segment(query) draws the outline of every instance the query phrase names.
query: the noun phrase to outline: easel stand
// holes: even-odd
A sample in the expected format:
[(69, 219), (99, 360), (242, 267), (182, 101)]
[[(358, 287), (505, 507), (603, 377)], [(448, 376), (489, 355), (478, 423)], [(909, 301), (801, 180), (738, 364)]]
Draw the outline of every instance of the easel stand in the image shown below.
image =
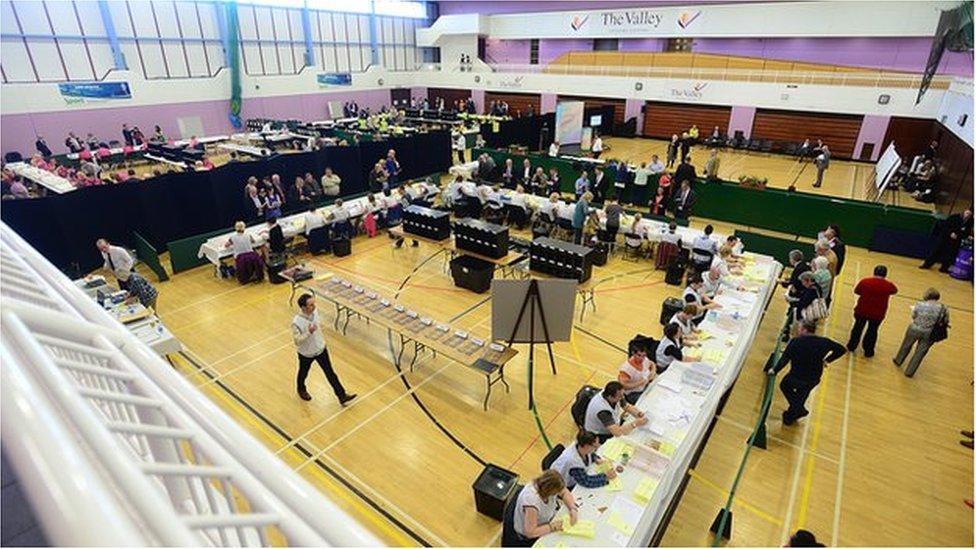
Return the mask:
[(530, 283), (508, 342), (509, 347), (515, 343), (516, 335), (521, 324), (527, 307), (529, 311), (529, 330), (528, 379), (528, 407), (531, 411), (534, 407), (533, 379), (534, 375), (534, 345), (537, 341), (535, 331), (536, 306), (538, 309), (543, 331), (542, 336), (547, 348), (552, 374), (556, 374), (554, 355), (552, 350), (548, 327), (537, 280), (533, 279)]

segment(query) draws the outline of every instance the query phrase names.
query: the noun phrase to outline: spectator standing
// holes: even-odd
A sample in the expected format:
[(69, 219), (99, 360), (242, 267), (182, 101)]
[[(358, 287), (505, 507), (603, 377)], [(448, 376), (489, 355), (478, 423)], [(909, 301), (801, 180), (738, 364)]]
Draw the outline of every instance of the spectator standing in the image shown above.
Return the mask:
[(683, 180), (681, 183), (681, 188), (675, 201), (675, 217), (679, 219), (687, 219), (689, 218), (696, 199), (695, 193), (692, 190), (689, 180)]
[(119, 283), (120, 288), (124, 290), (129, 290), (126, 281), (128, 278), (127, 274), (132, 271), (135, 262), (127, 250), (119, 246), (112, 245), (107, 239), (101, 238), (96, 241), (96, 247), (101, 254), (104, 260), (103, 268), (111, 271), (116, 277)]
[(579, 178), (575, 182), (575, 195), (578, 200), (584, 193), (588, 192), (589, 188), (589, 183), (587, 171), (583, 170)]
[(694, 166), (692, 165), (690, 156), (684, 156), (682, 161), (676, 169), (674, 173), (674, 178), (679, 184), (685, 181), (693, 184), (697, 179), (697, 174)]
[(720, 164), (720, 160), (717, 149), (713, 149), (710, 154), (709, 158), (706, 162), (704, 170), (704, 173), (706, 181), (717, 181)]
[(916, 349), (903, 373), (908, 377), (913, 377), (933, 343), (933, 330), (940, 324), (944, 324), (947, 331), (949, 319), (949, 312), (947, 307), (939, 302), (941, 295), (935, 288), (929, 288), (923, 295), (923, 300), (915, 304), (912, 308), (912, 321), (907, 328), (900, 349), (892, 361), (900, 368), (914, 345)]
[(825, 366), (844, 355), (846, 351), (842, 345), (828, 338), (816, 335), (816, 324), (811, 322), (801, 322), (796, 336), (789, 343), (775, 366), (767, 370), (767, 374), (774, 376), (789, 364), (790, 371), (782, 380), (780, 387), (789, 404), (788, 408), (783, 413), (783, 424), (787, 426), (792, 425), (797, 420), (809, 414), (805, 407), (805, 403), (810, 393), (819, 383)]
[(680, 149), (680, 145), (679, 138), (677, 134), (673, 134), (671, 140), (668, 145), (666, 156), (667, 159), (666, 168), (670, 169), (674, 164), (678, 156)]
[[(631, 192), (625, 201), (630, 204), (637, 204), (642, 205), (646, 203), (648, 199), (647, 192), (647, 186), (649, 178), (654, 174), (653, 170), (645, 163), (641, 163), (640, 167), (635, 172), (633, 186)], [(653, 156), (653, 162), (661, 165), (656, 156)]]
[(940, 272), (947, 272), (954, 261), (963, 240), (973, 236), (973, 207), (969, 206), (964, 212), (950, 216), (942, 223), (937, 232), (936, 241), (931, 251), (919, 268), (928, 269), (935, 263), (941, 263)]
[(593, 200), (593, 194), (587, 191), (578, 199), (573, 212), (572, 223), (574, 234), (574, 243), (578, 245), (582, 244), (583, 229), (587, 218), (590, 214), (589, 202)]
[(341, 178), (333, 172), (331, 167), (326, 167), (323, 175), (321, 179), (322, 193), (326, 196), (338, 196), (340, 193)]
[(890, 296), (897, 294), (898, 289), (895, 285), (886, 279), (887, 273), (887, 266), (879, 265), (874, 268), (874, 275), (863, 279), (855, 286), (854, 293), (859, 296), (854, 311), (854, 322), (847, 345), (847, 351), (855, 352), (861, 341), (862, 332), (867, 328), (863, 341), (864, 357), (869, 358), (874, 356), (878, 330), (886, 315)]
[(134, 146), (135, 143), (133, 138), (133, 134), (132, 130), (128, 126), (126, 123), (122, 124), (122, 128), (123, 144), (130, 146)]
[(817, 172), (816, 180), (813, 187), (817, 188), (821, 187), (824, 173), (829, 167), (831, 155), (829, 149), (826, 145), (822, 145), (819, 155), (814, 160), (814, 164), (816, 168)]
[(658, 155), (652, 155), (651, 162), (648, 166), (651, 174), (659, 174), (665, 172), (665, 166), (659, 159)]
[(52, 157), (52, 152), (46, 142), (43, 136), (38, 135), (35, 144), (37, 151), (46, 159)]

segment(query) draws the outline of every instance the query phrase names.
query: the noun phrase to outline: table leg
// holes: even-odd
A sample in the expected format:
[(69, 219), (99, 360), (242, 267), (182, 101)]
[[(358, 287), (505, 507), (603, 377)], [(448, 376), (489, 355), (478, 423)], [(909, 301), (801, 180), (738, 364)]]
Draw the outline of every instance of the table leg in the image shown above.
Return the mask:
[(492, 385), (489, 373), (486, 377), (486, 382), (487, 386), (486, 395), (484, 399), (483, 406), (484, 411), (488, 411), (488, 404), (490, 397)]
[(395, 360), (395, 364), (399, 367), (402, 363), (402, 356), (405, 350), (406, 343), (407, 339), (403, 334), (399, 334), (400, 342), (400, 347), (399, 351)]
[(334, 302), (335, 307), (336, 309), (336, 313), (333, 325), (335, 331), (339, 331), (339, 320), (341, 312), (341, 306), (336, 302)]
[(291, 285), (291, 291), (289, 299), (289, 306), (293, 306), (293, 301), (295, 296), (298, 285), (299, 284), (292, 280)]

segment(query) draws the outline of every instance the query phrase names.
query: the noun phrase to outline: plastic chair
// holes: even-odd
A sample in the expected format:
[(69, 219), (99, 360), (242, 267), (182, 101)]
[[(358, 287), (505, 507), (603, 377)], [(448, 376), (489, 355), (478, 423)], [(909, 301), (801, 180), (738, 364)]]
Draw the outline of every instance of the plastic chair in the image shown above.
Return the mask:
[(541, 462), (541, 467), (542, 471), (548, 470), (565, 449), (564, 444), (556, 444), (544, 457)]

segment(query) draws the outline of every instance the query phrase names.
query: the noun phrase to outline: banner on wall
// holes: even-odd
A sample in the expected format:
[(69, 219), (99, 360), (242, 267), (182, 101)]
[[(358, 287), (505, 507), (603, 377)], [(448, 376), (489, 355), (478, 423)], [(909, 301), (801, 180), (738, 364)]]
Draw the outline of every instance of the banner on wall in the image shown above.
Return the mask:
[(556, 107), (556, 125), (555, 140), (560, 142), (561, 145), (581, 143), (584, 115), (584, 102), (580, 101), (564, 101), (558, 103)]
[(320, 87), (348, 86), (352, 86), (352, 80), (351, 73), (322, 73), (317, 75), (317, 81)]
[(131, 99), (132, 97), (130, 88), (128, 82), (93, 82), (91, 83), (66, 83), (58, 84), (59, 91), (61, 95), (65, 100), (67, 104), (82, 103), (89, 101), (96, 101), (126, 99)]

